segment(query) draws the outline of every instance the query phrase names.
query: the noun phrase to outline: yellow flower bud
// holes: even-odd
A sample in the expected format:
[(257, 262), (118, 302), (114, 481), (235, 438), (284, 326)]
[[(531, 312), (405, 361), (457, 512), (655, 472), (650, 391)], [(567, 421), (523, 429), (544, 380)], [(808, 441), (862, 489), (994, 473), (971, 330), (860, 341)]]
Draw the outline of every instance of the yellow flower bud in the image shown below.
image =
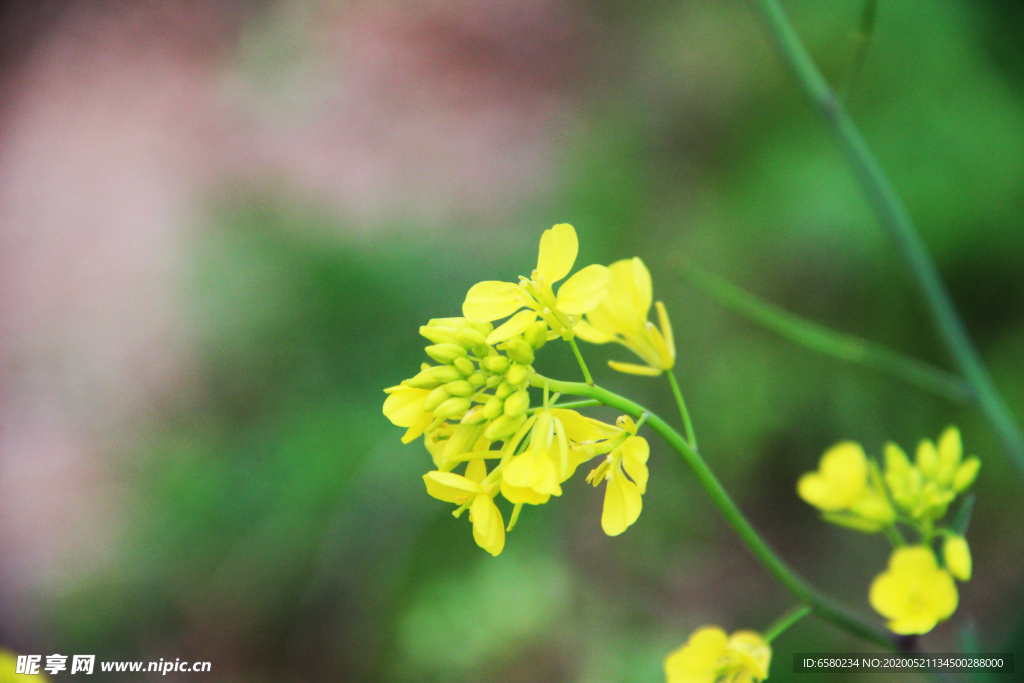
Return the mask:
[(511, 417), (507, 415), (502, 415), (492, 422), (487, 428), (484, 434), (485, 438), (491, 441), (495, 441), (504, 439), (514, 434), (525, 422), (527, 418), (525, 413), (515, 417)]
[(483, 360), (483, 363), (486, 369), (494, 373), (502, 374), (508, 369), (510, 362), (507, 357), (498, 355), (492, 355)]
[(951, 535), (946, 538), (943, 547), (943, 556), (946, 567), (953, 576), (962, 582), (970, 580), (972, 572), (972, 558), (967, 541), (962, 535)]
[(450, 396), (444, 387), (437, 387), (428, 395), (422, 408), (428, 412), (435, 411), (442, 403), (450, 398)]
[(504, 401), (497, 397), (491, 397), (484, 406), (483, 411), (487, 419), (494, 419), (503, 414)]
[(453, 363), (454, 367), (463, 375), (467, 377), (475, 372), (476, 368), (472, 361), (464, 357), (454, 359)]
[(468, 347), (474, 347), (486, 346), (486, 337), (478, 331), (470, 328), (466, 328), (458, 331), (456, 335), (457, 341), (461, 344)]
[(486, 422), (488, 418), (484, 415), (483, 406), (476, 406), (469, 410), (460, 422), (460, 424), (473, 425), (478, 425)]
[(457, 343), (457, 333), (460, 331), (454, 327), (440, 325), (436, 326), (422, 326), (418, 329), (421, 335), (436, 344), (449, 343)]
[(501, 384), (499, 384), (495, 392), (496, 397), (502, 399), (506, 399), (512, 392), (513, 394), (514, 389), (510, 383), (504, 380)]
[(467, 352), (462, 346), (452, 343), (443, 343), (425, 347), (425, 352), (432, 358), (440, 363), (451, 364), (455, 359), (466, 356)]
[(538, 350), (546, 344), (547, 338), (547, 333), (548, 329), (546, 324), (542, 322), (535, 322), (528, 325), (523, 334), (525, 341), (530, 344), (533, 349)]
[(461, 413), (463, 413), (469, 409), (471, 405), (470, 399), (459, 397), (452, 397), (441, 403), (434, 412), (435, 418), (443, 420)]
[(521, 385), (528, 377), (529, 370), (528, 366), (515, 363), (513, 363), (506, 375), (506, 380), (510, 385), (515, 386)]
[(462, 376), (457, 369), (451, 366), (443, 365), (445, 366), (438, 366), (430, 367), (422, 371), (405, 383), (414, 388), (431, 389), (441, 384), (461, 379)]
[(959, 493), (969, 487), (974, 481), (980, 468), (980, 461), (976, 456), (972, 456), (961, 464), (954, 475), (952, 485), (954, 490)]
[(485, 375), (479, 372), (475, 372), (468, 377), (469, 383), (475, 387), (479, 388), (485, 385), (487, 379)]
[(521, 390), (514, 393), (505, 400), (504, 405), (504, 414), (511, 417), (517, 416), (526, 412), (530, 404), (529, 393), (525, 390)]
[(528, 365), (534, 361), (534, 353), (531, 345), (521, 338), (514, 338), (505, 343), (505, 350), (508, 357), (513, 361), (519, 364)]
[(465, 380), (459, 380), (445, 385), (444, 389), (452, 396), (467, 397), (475, 393), (475, 390), (469, 382)]

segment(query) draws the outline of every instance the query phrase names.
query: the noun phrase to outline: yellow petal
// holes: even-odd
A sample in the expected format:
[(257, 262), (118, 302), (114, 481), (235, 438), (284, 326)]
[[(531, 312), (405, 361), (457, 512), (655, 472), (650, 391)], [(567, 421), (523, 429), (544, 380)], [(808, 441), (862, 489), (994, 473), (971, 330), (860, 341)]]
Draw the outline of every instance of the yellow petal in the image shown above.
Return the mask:
[(953, 576), (961, 581), (969, 581), (972, 574), (972, 559), (968, 544), (964, 536), (948, 536), (943, 546), (943, 554), (945, 565)]
[(465, 472), (465, 477), (470, 480), (479, 484), (486, 478), (487, 472), (486, 463), (484, 459), (475, 459), (468, 462)]
[(655, 304), (658, 314), (661, 333), (668, 347), (673, 363), (676, 356), (676, 349), (674, 341), (674, 335), (669, 317), (666, 308), (662, 302), (658, 300)]
[(980, 468), (980, 461), (976, 456), (972, 456), (961, 464), (954, 475), (952, 484), (953, 488), (956, 492), (960, 492), (969, 487), (974, 481)]
[(934, 443), (926, 439), (920, 442), (917, 450), (915, 464), (922, 474), (927, 479), (935, 479), (938, 469), (938, 453)]
[(505, 541), (505, 531), (503, 519), (501, 514), (491, 497), (487, 495), (478, 495), (470, 508), (470, 519), (473, 525), (473, 536), (477, 544), (493, 556), (500, 554), (503, 549)]
[(613, 369), (617, 371), (629, 374), (645, 376), (657, 376), (662, 374), (662, 370), (650, 366), (614, 361), (608, 361), (608, 365)]
[(861, 446), (854, 442), (841, 442), (828, 450), (821, 459), (818, 472), (805, 474), (798, 482), (798, 493), (807, 502), (825, 511), (835, 511), (847, 509), (861, 498), (867, 487), (868, 463)]
[(556, 304), (557, 310), (570, 315), (577, 315), (586, 313), (596, 307), (606, 296), (611, 283), (608, 269), (603, 265), (593, 264), (577, 272), (559, 288)]
[(717, 670), (719, 662), (725, 654), (728, 640), (726, 633), (719, 627), (704, 627), (693, 633), (686, 644), (670, 654), (665, 661), (665, 670), (667, 683), (713, 683), (717, 677)]
[(502, 478), (512, 486), (519, 488), (525, 488), (540, 489), (548, 480), (554, 478), (553, 465), (547, 454), (531, 449), (510, 459)]
[(538, 493), (531, 488), (515, 487), (509, 484), (506, 480), (502, 479), (500, 489), (503, 496), (508, 500), (514, 504), (525, 504), (538, 505), (546, 503), (549, 499), (551, 495)]
[(543, 284), (549, 286), (565, 277), (571, 270), (575, 262), (578, 251), (578, 239), (573, 226), (566, 224), (558, 224), (543, 233), (540, 242), (537, 270), (537, 276)]
[(962, 456), (962, 441), (959, 429), (954, 426), (950, 426), (944, 431), (939, 440), (938, 447), (938, 459), (937, 478), (939, 482), (945, 486), (949, 486), (952, 482), (956, 470), (960, 464)]
[(486, 340), (488, 344), (493, 345), (510, 339), (523, 333), (530, 324), (534, 322), (537, 318), (535, 311), (529, 309), (518, 312), (488, 335)]
[(470, 480), (465, 477), (449, 472), (432, 471), (426, 474), (423, 477), (429, 495), (443, 501), (462, 505), (478, 494), (482, 489), (479, 483)]
[(401, 439), (402, 443), (408, 444), (423, 434), (425, 430), (429, 427), (433, 420), (433, 415), (430, 413), (424, 413), (419, 422), (411, 425)]
[(577, 442), (593, 442), (606, 440), (618, 436), (623, 432), (620, 428), (580, 414), (575, 410), (554, 408), (549, 411), (552, 417), (561, 421), (570, 440)]
[(418, 389), (407, 387), (400, 387), (389, 394), (383, 406), (383, 413), (394, 425), (402, 427), (410, 427), (422, 421), (424, 413), (423, 405), (430, 391), (425, 389)]
[(574, 327), (575, 334), (587, 342), (591, 343), (600, 344), (616, 342), (617, 338), (614, 335), (596, 327), (586, 321), (580, 321)]
[(642, 497), (636, 485), (631, 482), (619, 473), (614, 473), (612, 477), (607, 483), (602, 517), (601, 521), (603, 529), (608, 536), (617, 536), (623, 532), (638, 519), (642, 508)]
[(469, 290), (463, 305), (463, 312), (466, 317), (476, 320), (488, 322), (507, 317), (522, 308), (523, 302), (518, 293), (519, 289), (517, 285), (510, 283), (495, 281), (485, 281), (476, 284)]
[(646, 465), (649, 455), (649, 444), (643, 437), (633, 436), (628, 438), (621, 446), (623, 459), (622, 464), (629, 477), (635, 482), (640, 493), (645, 494), (649, 473)]

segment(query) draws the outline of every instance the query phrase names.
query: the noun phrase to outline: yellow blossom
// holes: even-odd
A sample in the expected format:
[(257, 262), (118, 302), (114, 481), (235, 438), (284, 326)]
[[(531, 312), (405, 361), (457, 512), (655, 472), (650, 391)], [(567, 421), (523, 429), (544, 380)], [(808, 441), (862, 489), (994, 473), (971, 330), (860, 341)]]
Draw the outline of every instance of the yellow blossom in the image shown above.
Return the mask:
[(948, 571), (939, 568), (933, 551), (927, 546), (899, 547), (891, 556), (887, 571), (877, 576), (870, 587), (869, 600), (873, 608), (889, 620), (888, 627), (899, 635), (923, 634), (932, 630), (938, 622), (945, 620), (954, 613), (958, 604), (958, 594), (953, 578)]
[(628, 417), (622, 421), (629, 435), (611, 450), (603, 462), (587, 476), (587, 480), (596, 487), (603, 481), (607, 482), (601, 522), (606, 535), (613, 536), (621, 534), (638, 519), (642, 509), (642, 496), (645, 492), (649, 474), (646, 463), (649, 456), (649, 445), (643, 437), (635, 436), (636, 426)]
[(965, 537), (951, 533), (945, 540), (943, 546), (943, 558), (946, 567), (955, 578), (961, 581), (969, 581), (972, 574), (972, 558), (968, 544)]
[(799, 481), (797, 488), (799, 495), (807, 502), (822, 510), (825, 518), (829, 521), (865, 531), (876, 531), (895, 522), (895, 513), (882, 487), (881, 476), (873, 462), (869, 462), (861, 446), (854, 442), (841, 442), (828, 450), (821, 459), (818, 471), (804, 474)]
[(422, 434), (429, 426), (433, 420), (433, 412), (424, 410), (425, 401), (432, 391), (402, 385), (386, 388), (385, 392), (389, 394), (383, 406), (383, 413), (394, 425), (408, 428), (405, 434), (401, 439), (403, 443), (409, 443)]
[(730, 683), (757, 683), (767, 679), (772, 652), (769, 643), (758, 633), (751, 631), (738, 631), (729, 636), (718, 626), (700, 628), (692, 634), (686, 644), (669, 655), (664, 664), (667, 683), (716, 683), (721, 680)]
[(522, 334), (540, 318), (551, 330), (550, 338), (560, 335), (566, 340), (573, 339), (573, 328), (584, 314), (591, 310), (605, 298), (610, 285), (610, 276), (607, 267), (593, 264), (582, 269), (561, 285), (556, 295), (552, 286), (567, 276), (575, 262), (578, 250), (578, 240), (574, 228), (567, 224), (559, 224), (544, 232), (541, 238), (537, 266), (529, 279), (521, 276), (518, 284), (495, 281), (480, 282), (470, 289), (463, 305), (463, 313), (467, 318), (489, 322), (513, 316), (486, 337), (488, 344), (497, 344)]
[(494, 556), (500, 554), (504, 547), (505, 533), (503, 518), (493, 499), (497, 492), (497, 484), (483, 485), (486, 468), (481, 471), (478, 466), (467, 472), (472, 478), (448, 472), (431, 471), (423, 477), (428, 493), (439, 500), (459, 505), (460, 509), (455, 512), (456, 516), (468, 506), (472, 525), (474, 539), (478, 545)]
[(980, 468), (980, 460), (975, 456), (962, 460), (963, 451), (960, 431), (955, 427), (949, 427), (942, 434), (937, 445), (928, 439), (922, 440), (918, 446), (913, 465), (901, 448), (892, 442), (885, 445), (886, 470), (885, 479), (896, 503), (914, 519), (920, 521), (941, 519), (956, 496), (972, 484)]
[(609, 361), (609, 365), (616, 370), (632, 374), (655, 376), (673, 368), (676, 354), (672, 330), (666, 309), (660, 300), (656, 304), (661, 330), (647, 320), (652, 301), (651, 275), (640, 258), (636, 258), (617, 261), (610, 266), (611, 284), (608, 294), (599, 305), (586, 314), (586, 320), (577, 324), (576, 334), (586, 341), (599, 344), (616, 342), (629, 349), (644, 361), (646, 365)]

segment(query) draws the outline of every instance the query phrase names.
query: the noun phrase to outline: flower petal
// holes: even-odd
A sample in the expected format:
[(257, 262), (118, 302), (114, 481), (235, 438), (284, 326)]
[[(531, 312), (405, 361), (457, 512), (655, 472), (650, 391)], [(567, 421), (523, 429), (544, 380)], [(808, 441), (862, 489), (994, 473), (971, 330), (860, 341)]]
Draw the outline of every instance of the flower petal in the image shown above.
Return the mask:
[(647, 376), (657, 376), (662, 374), (662, 370), (650, 366), (614, 361), (608, 361), (608, 365), (614, 370), (628, 374)]
[(515, 284), (497, 281), (485, 281), (476, 284), (469, 291), (463, 304), (463, 312), (466, 317), (475, 320), (487, 322), (507, 317), (513, 314), (524, 305), (518, 293), (518, 288)]
[(503, 519), (501, 514), (491, 497), (487, 495), (478, 495), (471, 506), (470, 511), (470, 519), (473, 525), (473, 536), (477, 544), (495, 557), (502, 552), (505, 541), (505, 532)]
[(606, 488), (602, 518), (602, 528), (609, 537), (619, 535), (638, 519), (642, 506), (642, 498), (637, 486), (616, 471), (607, 483)]
[(523, 333), (527, 327), (537, 319), (536, 311), (528, 309), (519, 312), (514, 315), (508, 320), (490, 333), (486, 338), (487, 343), (493, 345), (510, 339)]
[(607, 440), (619, 436), (622, 432), (621, 428), (582, 415), (576, 411), (568, 409), (553, 408), (549, 411), (553, 417), (561, 421), (570, 440), (576, 442), (590, 442)]
[(549, 286), (565, 277), (570, 271), (575, 262), (578, 251), (578, 239), (573, 226), (566, 224), (558, 224), (543, 233), (540, 242), (537, 270), (537, 275), (541, 282)]
[(619, 340), (612, 334), (596, 327), (585, 321), (580, 321), (574, 327), (574, 333), (585, 341), (590, 343), (601, 344), (615, 342)]
[(724, 631), (717, 627), (705, 627), (693, 633), (686, 644), (669, 655), (665, 661), (665, 670), (667, 683), (713, 683), (717, 677), (717, 670), (719, 662), (725, 654), (728, 638)]
[(643, 437), (633, 436), (626, 439), (621, 448), (623, 457), (622, 464), (627, 474), (636, 484), (640, 493), (645, 494), (649, 473), (646, 463), (649, 456), (649, 444)]
[(419, 389), (408, 387), (400, 387), (389, 394), (383, 406), (383, 413), (394, 425), (402, 427), (410, 427), (419, 423), (426, 413), (423, 408), (424, 402), (431, 391), (424, 389)]
[(579, 271), (563, 284), (559, 289), (556, 301), (556, 308), (563, 313), (574, 315), (586, 313), (596, 307), (607, 295), (611, 282), (609, 271), (605, 266), (593, 264)]
[(428, 494), (440, 500), (461, 505), (479, 493), (482, 489), (479, 483), (470, 480), (465, 477), (449, 472), (434, 471), (423, 475)]
[(538, 505), (546, 503), (549, 499), (551, 495), (538, 493), (531, 488), (517, 487), (511, 485), (506, 480), (502, 479), (500, 489), (503, 496), (509, 501), (515, 504), (525, 504)]

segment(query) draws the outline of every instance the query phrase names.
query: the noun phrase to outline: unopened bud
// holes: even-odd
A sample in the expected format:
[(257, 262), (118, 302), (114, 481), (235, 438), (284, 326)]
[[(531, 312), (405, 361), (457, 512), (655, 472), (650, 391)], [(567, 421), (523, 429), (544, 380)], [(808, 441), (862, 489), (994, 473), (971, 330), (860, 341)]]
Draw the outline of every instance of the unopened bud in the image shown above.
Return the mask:
[(503, 399), (508, 397), (514, 390), (510, 383), (504, 380), (497, 388), (495, 394), (498, 398)]
[(457, 343), (457, 334), (459, 330), (457, 328), (448, 326), (422, 326), (418, 329), (421, 335), (436, 344), (447, 343)]
[(450, 364), (457, 359), (465, 356), (467, 352), (462, 346), (452, 343), (442, 343), (425, 347), (425, 352), (432, 358), (441, 363)]
[(466, 379), (472, 385), (477, 388), (484, 386), (486, 382), (487, 378), (483, 373), (479, 372), (475, 372)]
[(484, 404), (483, 413), (487, 419), (494, 419), (502, 415), (504, 407), (504, 400), (496, 397), (492, 397)]
[(459, 357), (454, 360), (453, 364), (456, 369), (465, 376), (473, 374), (476, 370), (475, 366), (472, 361), (464, 357)]
[(468, 398), (454, 397), (446, 400), (439, 405), (434, 412), (437, 419), (447, 419), (458, 414), (466, 411), (471, 407), (471, 403)]
[(547, 340), (547, 325), (540, 321), (529, 324), (523, 334), (525, 341), (531, 345), (533, 349), (538, 350), (544, 346)]
[(489, 335), (494, 329), (492, 324), (488, 322), (469, 320), (468, 325), (485, 336)]
[(504, 403), (504, 415), (514, 417), (523, 414), (529, 408), (530, 402), (529, 393), (525, 390), (521, 390), (514, 393), (507, 398)]
[(507, 357), (499, 355), (486, 357), (483, 362), (486, 368), (491, 372), (500, 374), (505, 372), (508, 369), (510, 362)]
[(470, 328), (465, 328), (460, 330), (456, 334), (456, 338), (459, 343), (467, 347), (486, 347), (486, 337), (477, 330)]
[(515, 363), (513, 363), (506, 375), (506, 381), (513, 386), (521, 385), (528, 377), (529, 370), (528, 366)]
[(506, 342), (505, 347), (506, 353), (509, 359), (523, 365), (530, 365), (534, 360), (533, 347), (522, 338), (514, 338)]
[(444, 388), (450, 395), (462, 397), (471, 396), (475, 391), (472, 385), (466, 380), (458, 380), (445, 385)]
[(425, 411), (429, 412), (433, 411), (445, 401), (450, 398), (450, 396), (444, 387), (437, 387), (426, 398), (423, 407)]
[(514, 434), (525, 422), (527, 418), (525, 413), (515, 417), (511, 417), (507, 415), (502, 415), (492, 422), (487, 428), (484, 433), (484, 437), (491, 441), (503, 440)]
[(969, 581), (972, 574), (972, 557), (966, 540), (963, 536), (951, 535), (946, 538), (943, 548), (944, 561), (947, 568), (954, 577), (961, 581)]
[(477, 424), (481, 424), (489, 419), (484, 414), (483, 406), (476, 406), (469, 410), (459, 423), (472, 425)]
[(487, 388), (495, 388), (504, 381), (503, 377), (500, 375), (493, 375), (488, 377), (485, 384), (486, 384)]
[(462, 378), (462, 376), (457, 369), (451, 366), (443, 365), (445, 366), (434, 366), (422, 371), (407, 382), (408, 385), (415, 388), (431, 389), (441, 384), (458, 380)]

